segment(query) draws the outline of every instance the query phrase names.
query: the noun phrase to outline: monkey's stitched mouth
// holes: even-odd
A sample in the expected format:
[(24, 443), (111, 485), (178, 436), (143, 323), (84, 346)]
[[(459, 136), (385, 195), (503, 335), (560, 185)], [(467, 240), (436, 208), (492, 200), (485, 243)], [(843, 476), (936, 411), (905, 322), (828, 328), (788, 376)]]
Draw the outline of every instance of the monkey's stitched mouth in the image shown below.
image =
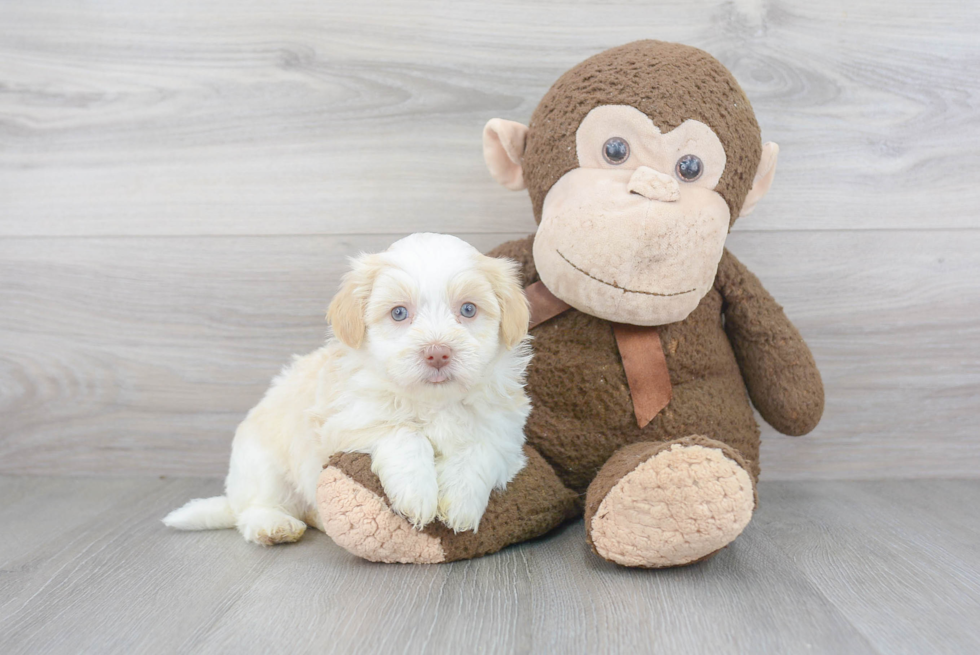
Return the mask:
[(659, 293), (655, 292), (629, 289), (619, 286), (618, 284), (607, 282), (584, 270), (570, 261), (563, 253), (556, 249), (556, 253), (577, 271), (598, 282), (624, 292), (661, 297), (669, 297), (682, 295), (688, 293), (694, 292), (695, 288), (685, 291), (670, 293)]

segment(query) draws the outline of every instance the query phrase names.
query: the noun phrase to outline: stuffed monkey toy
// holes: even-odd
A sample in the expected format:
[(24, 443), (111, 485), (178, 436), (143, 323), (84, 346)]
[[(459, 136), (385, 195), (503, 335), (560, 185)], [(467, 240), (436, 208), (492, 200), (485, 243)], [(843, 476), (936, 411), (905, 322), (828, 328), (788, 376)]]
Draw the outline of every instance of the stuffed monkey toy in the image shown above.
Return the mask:
[(807, 345), (759, 280), (723, 247), (734, 220), (751, 212), (773, 182), (778, 146), (762, 142), (753, 109), (731, 73), (709, 54), (690, 46), (641, 40), (600, 53), (566, 72), (543, 97), (528, 126), (493, 118), (484, 130), (484, 155), (493, 178), (511, 190), (528, 189), (538, 227), (536, 235), (499, 246), (491, 254), (519, 261), (531, 307), (534, 356), (526, 383), (534, 406), (526, 427), (528, 464), (503, 492), (495, 492), (477, 532), (455, 533), (437, 522), (418, 532), (391, 510), (366, 454), (336, 455), (322, 472), (317, 496), (325, 531), (341, 546), (368, 560), (398, 562), (443, 562), (479, 556), (544, 533), (584, 512), (586, 539), (598, 556), (625, 566), (656, 568), (683, 565), (706, 559), (733, 541), (749, 523), (756, 505), (760, 436), (750, 401), (771, 426), (788, 435), (805, 435), (817, 425), (825, 405), (821, 378)]

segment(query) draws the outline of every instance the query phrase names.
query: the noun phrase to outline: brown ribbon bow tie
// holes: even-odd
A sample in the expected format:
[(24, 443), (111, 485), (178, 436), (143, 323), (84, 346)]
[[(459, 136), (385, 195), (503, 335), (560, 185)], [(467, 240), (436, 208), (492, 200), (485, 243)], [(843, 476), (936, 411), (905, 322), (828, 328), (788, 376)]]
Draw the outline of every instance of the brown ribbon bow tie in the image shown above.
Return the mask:
[[(613, 330), (624, 367), (638, 425), (643, 429), (668, 404), (672, 396), (671, 384), (658, 328), (654, 326), (650, 327), (613, 323)], [(524, 289), (531, 308), (529, 330), (567, 311), (572, 307), (552, 294), (542, 282), (538, 281)]]

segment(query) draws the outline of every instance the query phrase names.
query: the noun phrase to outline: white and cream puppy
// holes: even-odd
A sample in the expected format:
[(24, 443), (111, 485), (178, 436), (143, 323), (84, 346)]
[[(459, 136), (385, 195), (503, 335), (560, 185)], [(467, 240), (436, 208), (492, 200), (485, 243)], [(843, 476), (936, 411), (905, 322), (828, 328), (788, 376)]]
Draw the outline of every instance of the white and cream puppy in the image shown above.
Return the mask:
[(524, 389), (524, 373), (530, 358), (527, 331), (529, 312), (514, 262), (484, 256), (466, 242), (448, 235), (421, 233), (402, 238), (384, 252), (356, 257), (327, 313), (333, 334), (324, 346), (287, 366), (236, 430), (224, 496), (192, 500), (163, 519), (167, 526), (189, 530), (237, 527), (246, 540), (265, 545), (298, 540), (308, 524), (322, 529), (316, 506), (316, 480), (331, 455), (338, 452), (367, 452), (393, 508), (419, 528), (437, 518), (456, 531), (477, 530), (492, 489), (502, 489), (525, 464), (523, 428), (531, 407)]

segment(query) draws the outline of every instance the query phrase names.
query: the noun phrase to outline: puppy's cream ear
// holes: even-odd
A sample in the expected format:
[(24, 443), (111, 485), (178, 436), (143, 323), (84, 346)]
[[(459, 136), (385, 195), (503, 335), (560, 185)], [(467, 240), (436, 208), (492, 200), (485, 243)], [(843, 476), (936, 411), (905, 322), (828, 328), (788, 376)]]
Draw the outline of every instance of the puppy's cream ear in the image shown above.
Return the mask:
[(519, 267), (517, 263), (509, 259), (482, 256), (484, 273), (490, 282), (501, 309), (500, 326), (501, 338), (506, 348), (511, 349), (519, 343), (527, 335), (530, 318), (529, 304), (521, 286)]
[(366, 329), (364, 317), (367, 301), (370, 296), (374, 281), (383, 264), (380, 257), (374, 254), (362, 255), (352, 261), (352, 270), (343, 276), (340, 290), (333, 299), (327, 311), (326, 318), (332, 328), (334, 335), (345, 344), (352, 348), (359, 348), (363, 340)]

